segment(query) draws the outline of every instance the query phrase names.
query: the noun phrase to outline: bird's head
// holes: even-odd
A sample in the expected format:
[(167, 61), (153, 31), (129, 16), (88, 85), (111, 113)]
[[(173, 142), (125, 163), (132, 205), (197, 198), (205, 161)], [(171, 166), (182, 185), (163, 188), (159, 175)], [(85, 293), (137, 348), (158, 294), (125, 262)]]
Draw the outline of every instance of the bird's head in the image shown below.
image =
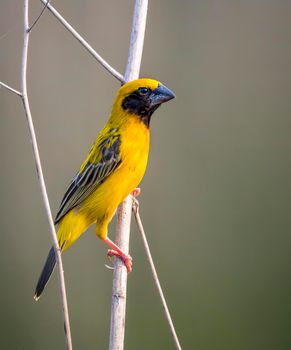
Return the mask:
[(151, 79), (144, 79), (137, 79), (124, 84), (119, 90), (117, 94), (115, 102), (113, 107), (112, 116), (116, 113), (120, 112), (120, 113), (137, 117), (147, 126), (149, 126), (150, 120), (153, 113), (160, 105), (174, 98), (175, 94), (168, 88), (158, 81)]

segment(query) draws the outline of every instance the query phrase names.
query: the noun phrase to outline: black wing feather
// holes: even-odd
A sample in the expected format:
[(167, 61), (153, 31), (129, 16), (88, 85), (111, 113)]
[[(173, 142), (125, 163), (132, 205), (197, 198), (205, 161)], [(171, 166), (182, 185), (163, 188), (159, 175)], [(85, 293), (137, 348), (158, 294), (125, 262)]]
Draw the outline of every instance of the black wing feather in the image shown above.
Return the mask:
[[(115, 135), (103, 140), (99, 147), (102, 155), (101, 160), (95, 164), (88, 161), (83, 171), (76, 174), (66, 192), (61, 203), (60, 207), (55, 219), (55, 224), (57, 224), (70, 210), (79, 205), (94, 191), (97, 189), (98, 185), (104, 181), (119, 165), (121, 161), (119, 149), (120, 143), (120, 136), (115, 134)], [(114, 137), (113, 141), (112, 143), (112, 137)]]

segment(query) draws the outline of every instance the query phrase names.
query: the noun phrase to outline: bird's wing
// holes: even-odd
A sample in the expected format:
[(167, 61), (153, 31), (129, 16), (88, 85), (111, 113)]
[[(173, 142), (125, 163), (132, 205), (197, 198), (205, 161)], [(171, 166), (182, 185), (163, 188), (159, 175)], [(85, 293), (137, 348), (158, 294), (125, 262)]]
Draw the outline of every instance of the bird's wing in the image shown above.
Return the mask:
[(98, 137), (89, 154), (78, 173), (74, 177), (62, 200), (60, 207), (55, 219), (55, 225), (73, 208), (81, 204), (91, 193), (95, 191), (99, 184), (103, 182), (120, 164), (121, 160), (120, 153), (120, 135), (116, 133), (116, 129), (111, 129), (109, 134)]

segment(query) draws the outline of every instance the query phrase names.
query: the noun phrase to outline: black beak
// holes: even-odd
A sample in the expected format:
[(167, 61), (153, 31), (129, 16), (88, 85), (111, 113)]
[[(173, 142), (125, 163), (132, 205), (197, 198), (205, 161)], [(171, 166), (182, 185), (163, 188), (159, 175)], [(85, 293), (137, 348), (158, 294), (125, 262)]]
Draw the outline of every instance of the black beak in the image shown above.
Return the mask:
[(165, 86), (161, 84), (160, 83), (156, 89), (152, 91), (151, 98), (151, 106), (154, 106), (159, 105), (168, 101), (176, 97), (174, 93), (169, 89)]

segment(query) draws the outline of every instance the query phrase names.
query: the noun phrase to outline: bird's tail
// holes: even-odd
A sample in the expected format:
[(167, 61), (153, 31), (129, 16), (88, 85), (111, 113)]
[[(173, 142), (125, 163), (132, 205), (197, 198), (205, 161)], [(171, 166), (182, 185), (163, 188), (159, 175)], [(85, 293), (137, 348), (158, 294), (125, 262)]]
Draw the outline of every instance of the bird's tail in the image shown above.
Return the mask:
[(37, 301), (40, 297), (46, 285), (47, 284), (54, 269), (56, 264), (56, 258), (54, 249), (53, 246), (50, 250), (48, 255), (44, 266), (40, 276), (38, 280), (37, 285), (35, 291), (34, 299)]

